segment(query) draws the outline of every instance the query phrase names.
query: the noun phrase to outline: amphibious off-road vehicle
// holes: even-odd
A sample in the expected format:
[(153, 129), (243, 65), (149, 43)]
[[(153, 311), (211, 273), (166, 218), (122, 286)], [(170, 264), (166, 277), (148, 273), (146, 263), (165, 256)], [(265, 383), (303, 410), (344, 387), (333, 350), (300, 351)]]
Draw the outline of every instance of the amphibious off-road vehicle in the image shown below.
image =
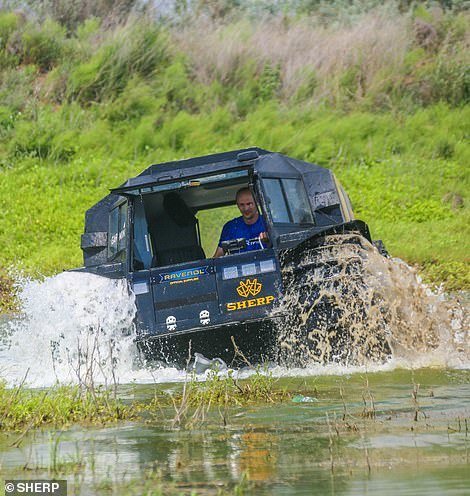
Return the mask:
[[(152, 165), (137, 176), (129, 179), (87, 211), (81, 246), (84, 256), (84, 268), (77, 269), (110, 278), (126, 278), (130, 289), (135, 294), (137, 341), (145, 356), (180, 364), (188, 355), (188, 350), (228, 361), (234, 356), (234, 347), (252, 362), (279, 357), (278, 330), (287, 325), (307, 325), (293, 304), (281, 305), (288, 285), (302, 292), (298, 300), (304, 312), (311, 298), (318, 298), (318, 288), (307, 280), (310, 274), (330, 263), (314, 258), (302, 261), (303, 254), (324, 246), (328, 236), (352, 233), (358, 238), (371, 241), (367, 224), (354, 218), (348, 196), (331, 171), (316, 165), (258, 148), (249, 148), (183, 160)], [(271, 247), (266, 248), (260, 243), (258, 250), (242, 251), (247, 239), (231, 240), (224, 245), (225, 257), (213, 258), (203, 248), (205, 242), (216, 246), (223, 223), (222, 208), (235, 204), (236, 192), (243, 187), (250, 188), (266, 224)], [(211, 233), (212, 240), (203, 239), (207, 230), (203, 224), (208, 219), (217, 224), (217, 234)], [(328, 307), (322, 320), (334, 315)], [(348, 346), (340, 339), (336, 339), (336, 347)]]

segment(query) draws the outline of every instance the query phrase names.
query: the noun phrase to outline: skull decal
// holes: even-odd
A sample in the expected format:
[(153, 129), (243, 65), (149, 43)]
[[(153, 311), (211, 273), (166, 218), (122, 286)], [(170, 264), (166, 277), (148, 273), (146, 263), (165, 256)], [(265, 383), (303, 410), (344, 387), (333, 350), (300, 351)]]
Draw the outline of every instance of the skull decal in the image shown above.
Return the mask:
[(171, 315), (166, 318), (166, 325), (168, 330), (171, 331), (175, 330), (177, 326), (176, 319), (176, 317)]
[(210, 314), (208, 310), (202, 310), (199, 315), (200, 321), (200, 322), (202, 325), (206, 325), (210, 323)]

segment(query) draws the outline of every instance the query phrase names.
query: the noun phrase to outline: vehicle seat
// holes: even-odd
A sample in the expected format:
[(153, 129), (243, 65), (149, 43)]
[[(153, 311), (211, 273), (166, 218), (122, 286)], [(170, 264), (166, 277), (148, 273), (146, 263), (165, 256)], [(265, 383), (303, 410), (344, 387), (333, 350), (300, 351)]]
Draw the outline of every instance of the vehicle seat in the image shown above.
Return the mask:
[(152, 267), (157, 267), (194, 261), (204, 259), (205, 255), (200, 243), (199, 228), (197, 219), (192, 211), (178, 194), (174, 192), (170, 192), (165, 195), (163, 199), (163, 212), (154, 225), (154, 238), (155, 242), (154, 255), (152, 262)]

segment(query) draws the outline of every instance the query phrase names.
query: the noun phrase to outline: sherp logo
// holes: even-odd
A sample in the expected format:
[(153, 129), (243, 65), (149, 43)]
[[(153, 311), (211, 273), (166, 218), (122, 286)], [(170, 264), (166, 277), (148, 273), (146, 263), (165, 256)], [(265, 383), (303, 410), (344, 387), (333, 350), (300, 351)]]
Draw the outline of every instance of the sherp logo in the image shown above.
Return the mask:
[(257, 278), (251, 280), (246, 278), (246, 281), (240, 281), (239, 285), (236, 289), (238, 294), (242, 297), (246, 298), (251, 295), (251, 296), (255, 296), (261, 292), (262, 288), (262, 284), (258, 282)]

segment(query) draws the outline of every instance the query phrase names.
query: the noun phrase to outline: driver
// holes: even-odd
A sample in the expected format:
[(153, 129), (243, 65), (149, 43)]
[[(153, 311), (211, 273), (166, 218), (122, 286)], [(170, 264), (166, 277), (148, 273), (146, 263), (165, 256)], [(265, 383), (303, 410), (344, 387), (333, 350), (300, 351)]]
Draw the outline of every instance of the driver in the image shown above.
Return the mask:
[[(224, 252), (221, 246), (221, 242), (240, 238), (246, 238), (246, 247), (242, 251), (256, 250), (264, 247), (261, 242), (267, 242), (268, 238), (264, 219), (259, 213), (251, 191), (247, 186), (239, 190), (236, 195), (236, 203), (242, 215), (227, 222), (223, 227), (218, 246), (212, 258), (223, 256)], [(259, 238), (255, 242), (253, 238)]]

